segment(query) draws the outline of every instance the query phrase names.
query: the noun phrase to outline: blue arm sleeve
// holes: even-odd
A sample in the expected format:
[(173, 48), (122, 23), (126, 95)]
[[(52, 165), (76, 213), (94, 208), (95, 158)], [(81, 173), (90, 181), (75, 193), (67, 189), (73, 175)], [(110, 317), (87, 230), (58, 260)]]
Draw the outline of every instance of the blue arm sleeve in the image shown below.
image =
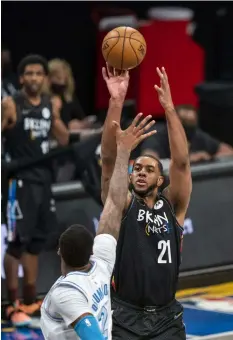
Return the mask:
[(99, 326), (95, 317), (91, 315), (88, 315), (84, 317), (75, 325), (74, 329), (77, 334), (81, 339), (82, 340), (94, 340), (92, 339), (99, 340), (103, 340), (105, 339), (101, 333)]

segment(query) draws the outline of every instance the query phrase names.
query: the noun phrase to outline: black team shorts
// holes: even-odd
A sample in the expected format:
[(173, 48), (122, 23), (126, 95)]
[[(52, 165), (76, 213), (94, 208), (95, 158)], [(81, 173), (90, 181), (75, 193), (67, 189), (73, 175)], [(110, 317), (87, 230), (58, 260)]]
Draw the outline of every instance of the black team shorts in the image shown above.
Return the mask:
[(165, 307), (148, 307), (142, 308), (131, 305), (115, 298), (114, 297), (112, 302), (113, 316), (113, 322), (112, 339), (117, 340), (186, 340), (185, 328), (183, 321), (183, 308), (180, 303), (175, 300)]
[[(47, 239), (49, 234), (55, 230), (57, 226), (55, 202), (52, 195), (51, 190), (50, 183), (36, 183), (18, 179), (13, 179), (9, 181), (6, 214), (6, 218), (8, 233), (8, 242), (24, 245), (27, 247), (31, 243), (36, 245), (35, 253), (39, 253), (43, 248)], [(33, 249), (29, 252), (33, 253)]]

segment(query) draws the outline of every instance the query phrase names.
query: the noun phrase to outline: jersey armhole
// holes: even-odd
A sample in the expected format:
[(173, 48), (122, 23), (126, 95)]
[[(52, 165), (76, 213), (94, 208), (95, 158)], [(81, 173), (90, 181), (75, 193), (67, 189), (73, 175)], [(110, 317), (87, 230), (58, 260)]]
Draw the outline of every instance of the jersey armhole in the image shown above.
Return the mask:
[(122, 218), (121, 223), (125, 220), (128, 215), (128, 214), (130, 211), (132, 207), (135, 200), (135, 195), (131, 193), (132, 197), (131, 195), (131, 200), (129, 204), (127, 209), (125, 211)]
[(170, 209), (174, 219), (177, 227), (179, 228), (182, 233), (183, 233), (184, 229), (179, 223), (177, 220), (175, 213), (175, 212), (174, 208), (170, 202), (164, 195), (160, 194), (159, 197), (163, 199), (168, 205)]

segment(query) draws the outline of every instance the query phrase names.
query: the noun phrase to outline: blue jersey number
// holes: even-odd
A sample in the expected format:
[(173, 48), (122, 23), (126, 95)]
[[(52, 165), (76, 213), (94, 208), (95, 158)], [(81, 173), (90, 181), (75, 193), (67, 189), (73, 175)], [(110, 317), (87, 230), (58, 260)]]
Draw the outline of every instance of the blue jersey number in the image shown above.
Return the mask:
[(98, 315), (98, 321), (100, 325), (101, 331), (105, 339), (106, 340), (108, 339), (108, 330), (107, 326), (108, 312), (105, 306), (104, 305)]

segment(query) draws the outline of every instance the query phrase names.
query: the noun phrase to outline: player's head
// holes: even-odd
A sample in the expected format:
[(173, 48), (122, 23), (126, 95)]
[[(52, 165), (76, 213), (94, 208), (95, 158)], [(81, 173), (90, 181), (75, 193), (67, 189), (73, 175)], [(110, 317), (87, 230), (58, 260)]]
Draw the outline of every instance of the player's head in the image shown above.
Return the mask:
[(135, 160), (130, 178), (132, 188), (136, 194), (142, 197), (153, 195), (164, 182), (163, 172), (163, 168), (162, 164), (156, 157), (149, 155), (144, 155), (139, 157)]
[(48, 73), (48, 65), (46, 59), (39, 55), (29, 55), (27, 56), (21, 60), (18, 66), (18, 73), (20, 78), (20, 82), (23, 87), (27, 93), (33, 96), (38, 95), (41, 91), (45, 80)]
[(93, 244), (94, 240), (92, 234), (88, 230), (88, 229), (81, 225), (76, 224), (69, 227), (66, 231), (61, 234), (59, 241), (59, 254), (62, 260), (62, 272), (66, 271), (67, 268), (80, 268), (88, 264), (91, 254), (92, 256)]

